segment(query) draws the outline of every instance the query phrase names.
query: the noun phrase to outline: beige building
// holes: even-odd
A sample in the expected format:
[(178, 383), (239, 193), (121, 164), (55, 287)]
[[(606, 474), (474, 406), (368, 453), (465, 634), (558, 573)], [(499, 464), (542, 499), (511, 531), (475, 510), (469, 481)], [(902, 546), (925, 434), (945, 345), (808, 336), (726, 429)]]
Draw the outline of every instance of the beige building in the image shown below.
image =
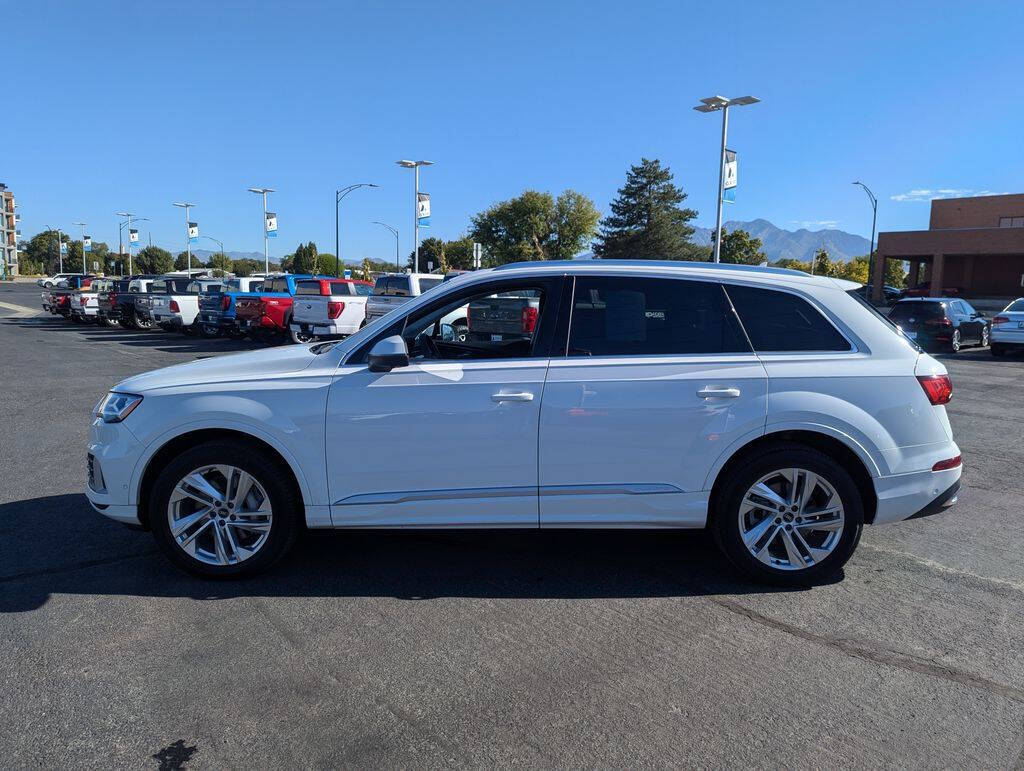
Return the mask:
[(19, 275), (17, 245), (19, 216), (16, 212), (14, 193), (6, 189), (6, 185), (0, 183), (0, 264), (0, 275), (7, 276)]

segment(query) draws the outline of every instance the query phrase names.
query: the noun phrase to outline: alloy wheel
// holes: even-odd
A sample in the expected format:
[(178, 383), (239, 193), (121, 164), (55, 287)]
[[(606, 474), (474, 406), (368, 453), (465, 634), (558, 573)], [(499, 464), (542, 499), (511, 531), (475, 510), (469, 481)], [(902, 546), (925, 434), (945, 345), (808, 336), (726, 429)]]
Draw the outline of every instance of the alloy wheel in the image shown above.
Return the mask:
[(266, 543), (272, 527), (273, 513), (269, 497), (261, 483), (250, 474), (235, 466), (218, 464), (197, 468), (185, 476), (175, 485), (167, 506), (167, 516), (172, 539), (186, 554), (209, 565), (231, 565), (240, 563), (257, 554)]
[(951, 343), (951, 347), (953, 352), (958, 352), (961, 347), (961, 337), (960, 330), (956, 329), (953, 333)]
[(774, 569), (788, 571), (800, 570), (816, 565), (833, 553), (842, 538), (845, 522), (845, 514), (842, 502), (834, 487), (820, 475), (803, 468), (787, 468), (773, 471), (757, 480), (744, 495), (739, 510), (739, 528), (743, 544), (755, 559)]
[(990, 332), (987, 325), (983, 327), (981, 339), (981, 344), (983, 348), (989, 345), (990, 336)]

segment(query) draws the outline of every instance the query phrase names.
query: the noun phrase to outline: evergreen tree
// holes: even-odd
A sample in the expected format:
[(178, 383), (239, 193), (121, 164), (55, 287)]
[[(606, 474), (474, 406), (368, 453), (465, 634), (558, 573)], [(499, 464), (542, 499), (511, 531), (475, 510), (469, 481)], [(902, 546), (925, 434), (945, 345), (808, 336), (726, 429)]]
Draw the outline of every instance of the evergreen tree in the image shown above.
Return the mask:
[[(723, 227), (722, 236), (722, 243), (720, 253), (720, 262), (725, 263), (757, 265), (768, 260), (762, 249), (763, 245), (761, 239), (752, 237), (749, 232), (738, 228), (728, 233)], [(712, 246), (715, 240), (715, 233), (712, 231)]]
[(134, 260), (134, 269), (137, 273), (160, 274), (168, 273), (174, 269), (174, 258), (170, 252), (157, 246), (147, 246), (139, 251)]
[(698, 250), (689, 240), (695, 229), (688, 223), (697, 216), (697, 211), (681, 206), (687, 195), (673, 183), (671, 171), (657, 160), (646, 159), (631, 167), (624, 185), (611, 205), (611, 214), (602, 221), (600, 233), (594, 247), (595, 255), (604, 259), (693, 259)]

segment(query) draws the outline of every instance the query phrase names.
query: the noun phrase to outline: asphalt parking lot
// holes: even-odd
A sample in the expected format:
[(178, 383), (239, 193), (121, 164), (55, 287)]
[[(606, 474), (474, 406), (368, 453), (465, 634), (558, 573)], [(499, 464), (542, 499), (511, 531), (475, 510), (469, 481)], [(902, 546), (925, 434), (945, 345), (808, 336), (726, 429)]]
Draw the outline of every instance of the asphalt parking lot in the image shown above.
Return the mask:
[(0, 763), (6, 767), (530, 766), (987, 767), (1024, 769), (1024, 357), (997, 359), (974, 347), (944, 358), (956, 386), (949, 412), (966, 464), (960, 504), (945, 515), (867, 530), (841, 581), (803, 591), (772, 591), (737, 580), (702, 533), (530, 532), (332, 533), (308, 535), (276, 570), (253, 581), (208, 583), (185, 576), (160, 559), (148, 533), (131, 531), (94, 513), (81, 492), (89, 409), (113, 383), (140, 371), (256, 346), (243, 342), (79, 326), (42, 314), (34, 284), (0, 285), (0, 458)]

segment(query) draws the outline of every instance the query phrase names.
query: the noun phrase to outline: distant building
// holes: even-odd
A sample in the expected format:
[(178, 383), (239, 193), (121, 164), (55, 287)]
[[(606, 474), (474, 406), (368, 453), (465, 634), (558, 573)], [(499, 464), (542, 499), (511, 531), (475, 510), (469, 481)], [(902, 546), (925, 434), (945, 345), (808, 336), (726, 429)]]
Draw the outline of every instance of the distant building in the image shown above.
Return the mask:
[(6, 189), (6, 185), (0, 183), (0, 274), (7, 277), (18, 275), (18, 255), (17, 251), (18, 225), (20, 218), (16, 213), (14, 193)]
[(969, 298), (1008, 298), (1024, 296), (1024, 193), (975, 197), (932, 200), (929, 230), (879, 233), (873, 283), (875, 294), (881, 291), (885, 259), (909, 261), (908, 287), (914, 287), (923, 282), (928, 283), (930, 296), (940, 296), (949, 289)]

